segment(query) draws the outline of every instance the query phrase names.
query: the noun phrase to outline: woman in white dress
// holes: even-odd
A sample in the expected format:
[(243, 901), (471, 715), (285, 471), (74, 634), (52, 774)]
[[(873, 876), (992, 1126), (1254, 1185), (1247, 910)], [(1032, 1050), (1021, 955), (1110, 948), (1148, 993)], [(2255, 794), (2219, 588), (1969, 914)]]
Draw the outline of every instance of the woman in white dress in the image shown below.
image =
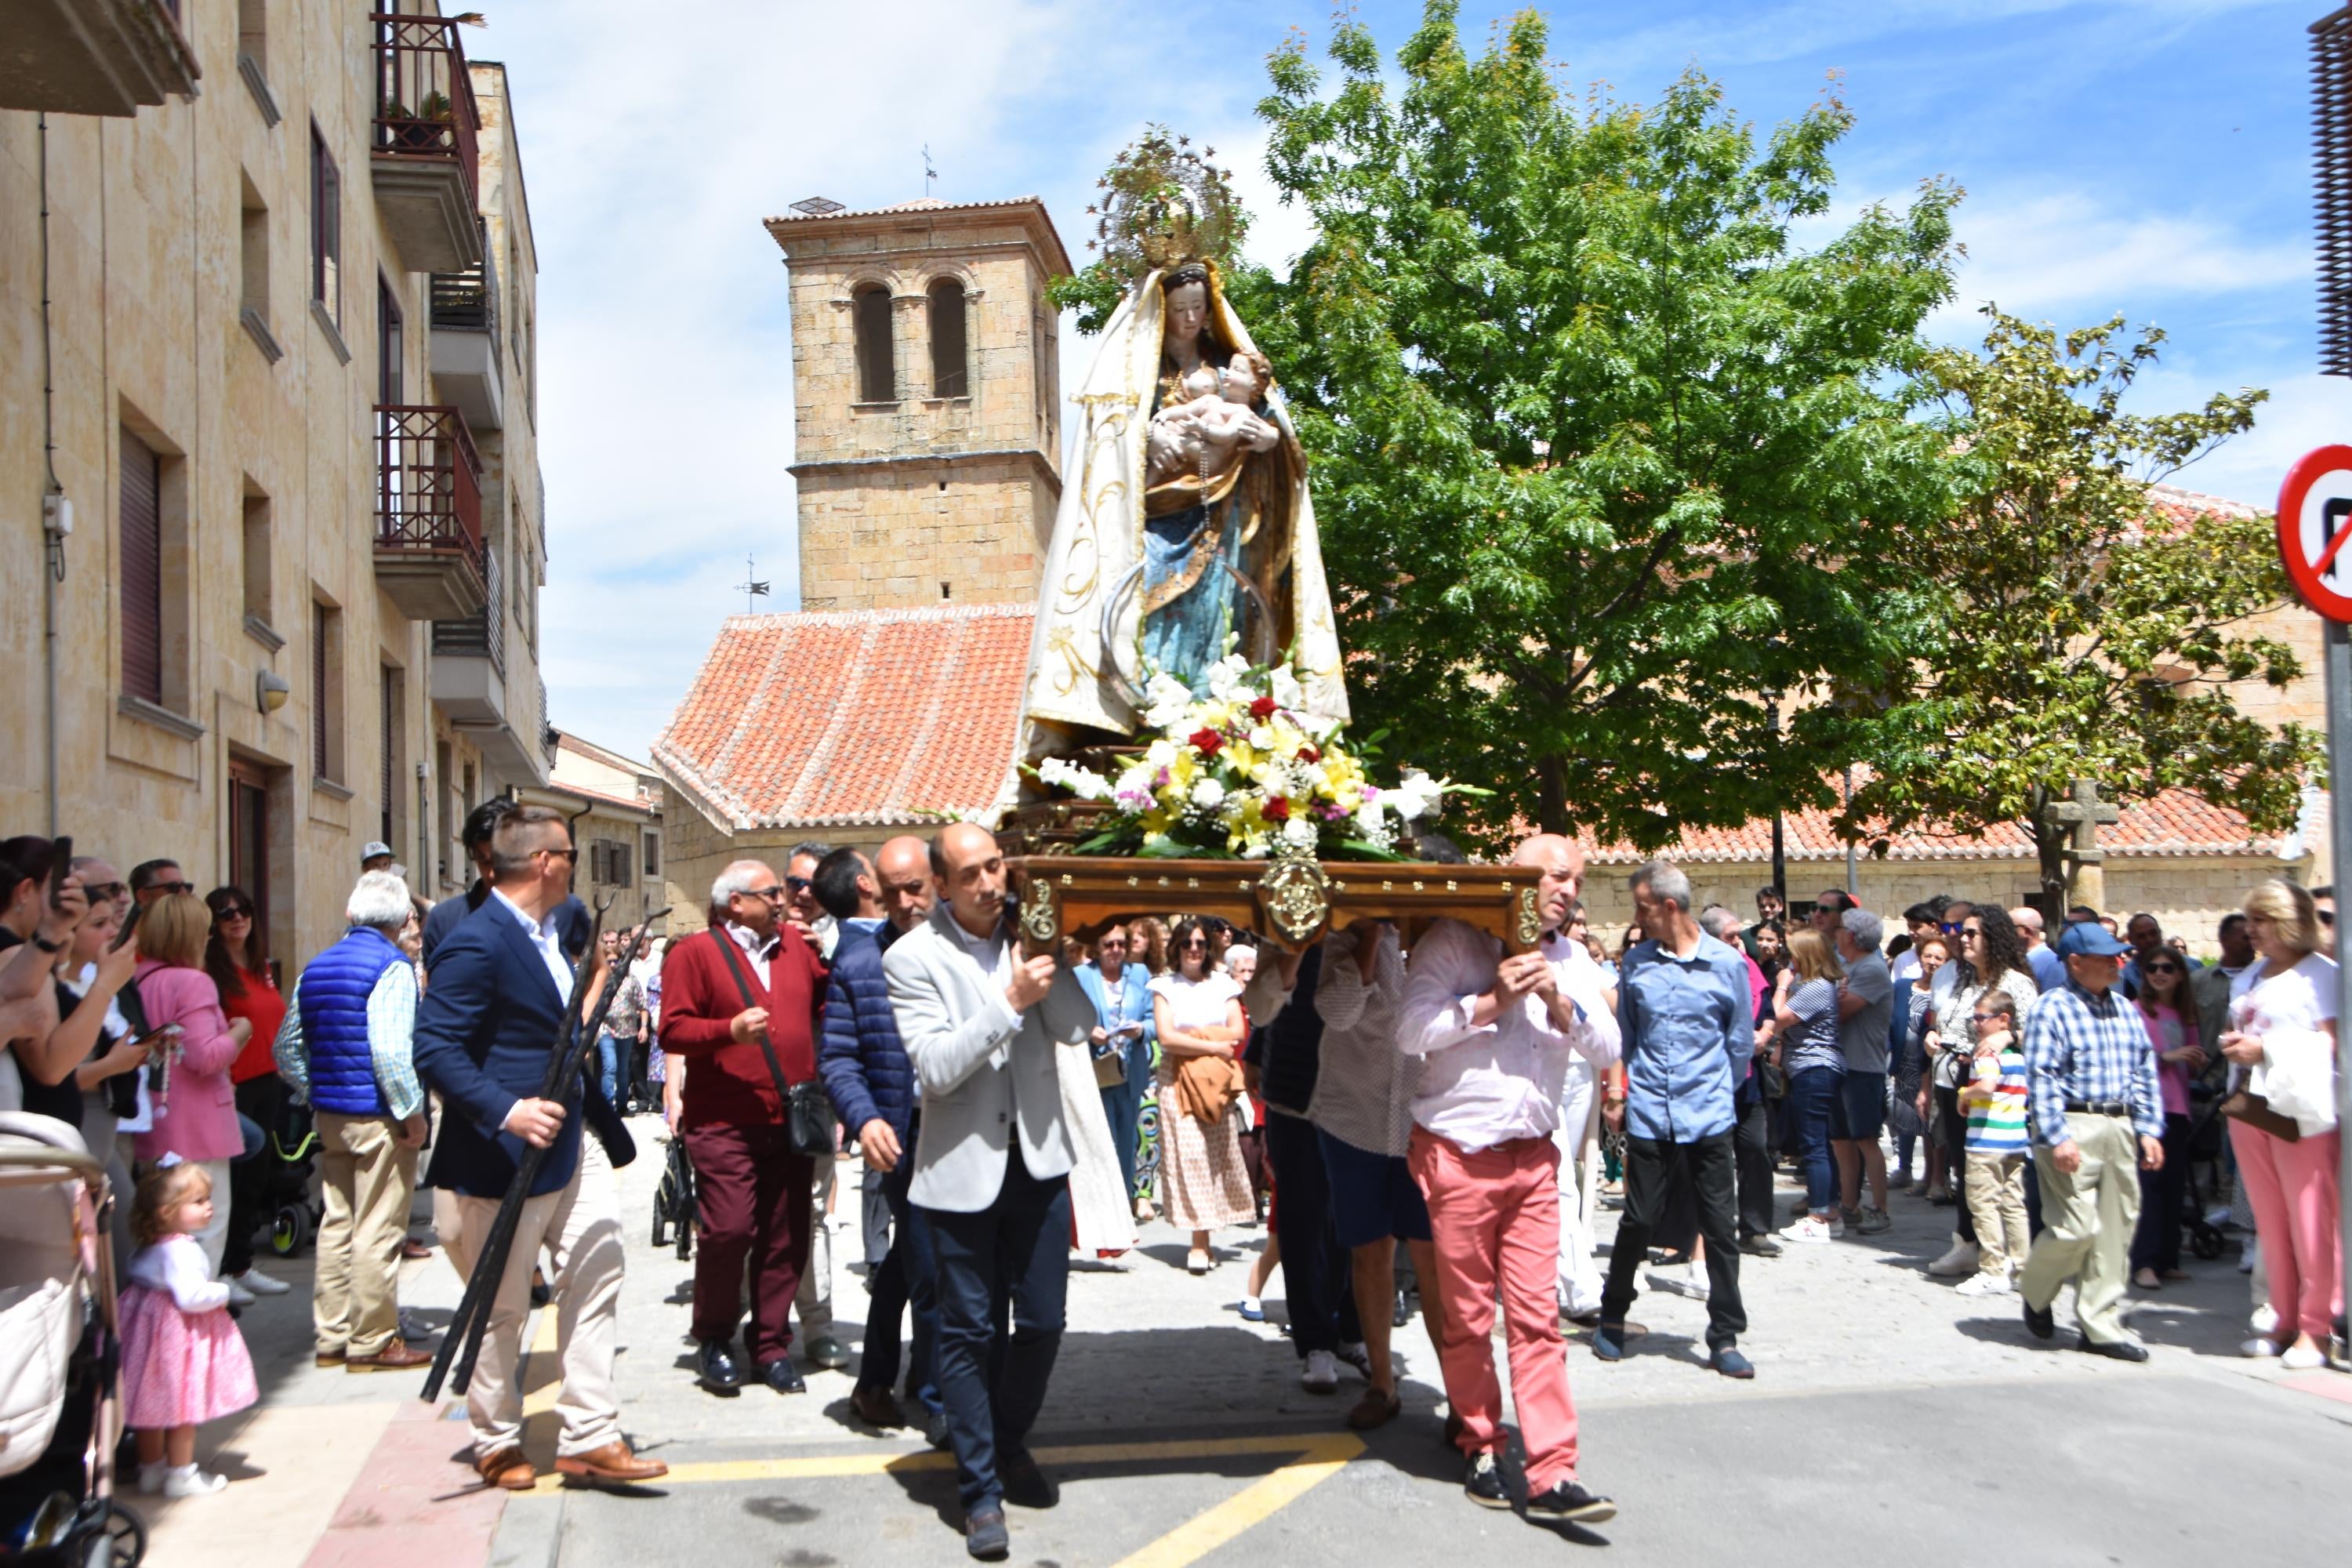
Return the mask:
[(1160, 1056), (1158, 1072), (1165, 1216), (1179, 1229), (1191, 1231), (1188, 1271), (1203, 1275), (1212, 1265), (1210, 1231), (1254, 1220), (1255, 1205), (1238, 1137), (1246, 1114), (1237, 1092), (1230, 1097), (1214, 1124), (1206, 1124), (1185, 1110), (1174, 1088), (1179, 1063), (1189, 1058), (1223, 1058), (1236, 1064), (1248, 1030), (1237, 983), (1212, 969), (1211, 939), (1203, 922), (1189, 917), (1176, 924), (1170, 945), (1175, 970), (1150, 982)]
[[(1065, 1120), (1072, 1137), (1075, 1163), (1068, 1180), (1072, 1201), (1074, 1248), (1084, 1256), (1111, 1258), (1130, 1250), (1138, 1240), (1134, 1219), (1090, 1053), (1082, 1047), (1066, 1047), (1056, 1049), (1057, 1076)], [(1090, 961), (1081, 949), (1071, 966)]]

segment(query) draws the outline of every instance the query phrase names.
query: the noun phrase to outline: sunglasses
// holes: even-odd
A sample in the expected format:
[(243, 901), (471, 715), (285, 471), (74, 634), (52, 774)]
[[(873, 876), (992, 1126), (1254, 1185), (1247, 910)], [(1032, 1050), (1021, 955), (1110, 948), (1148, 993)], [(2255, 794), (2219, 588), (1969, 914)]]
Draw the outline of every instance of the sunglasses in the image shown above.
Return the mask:
[(223, 921), (240, 919), (252, 919), (254, 911), (248, 907), (232, 905), (222, 908), (216, 914), (216, 919)]
[(194, 893), (194, 884), (184, 880), (173, 881), (161, 881), (150, 883), (143, 891), (163, 893), (167, 896)]
[(741, 896), (762, 899), (772, 903), (781, 901), (786, 894), (782, 887), (772, 884), (765, 888), (746, 889)]
[(783, 886), (794, 894), (809, 890), (814, 884), (810, 879), (788, 875), (784, 879)]
[(1205, 940), (1196, 938), (1182, 944), (1181, 951), (1205, 951), (1209, 945)]
[(1959, 923), (1946, 923), (1937, 928), (1944, 936), (1954, 936), (1961, 934), (1964, 929)]
[(2158, 973), (2179, 974), (2184, 973), (2182, 966), (2172, 963), (2156, 963), (2145, 966), (2147, 973), (2152, 974)]
[(1979, 1011), (1972, 1015), (1976, 1022), (1981, 1024), (2003, 1021), (2011, 1016), (2004, 1013)]
[(127, 891), (126, 885), (121, 880), (99, 884), (84, 885), (84, 894), (93, 903), (110, 902), (120, 900)]
[(2324, 925), (2332, 927), (2335, 922), (2335, 914), (2333, 910), (2319, 910), (2315, 912), (2320, 923)]

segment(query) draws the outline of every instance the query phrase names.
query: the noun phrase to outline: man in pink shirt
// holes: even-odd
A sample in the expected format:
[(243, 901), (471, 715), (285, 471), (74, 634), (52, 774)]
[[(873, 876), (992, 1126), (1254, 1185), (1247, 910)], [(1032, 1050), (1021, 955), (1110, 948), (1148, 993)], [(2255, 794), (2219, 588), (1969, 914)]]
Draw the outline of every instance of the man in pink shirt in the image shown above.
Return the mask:
[[(1458, 1441), (1468, 1460), (1465, 1493), (1484, 1507), (1513, 1506), (1495, 1458), (1502, 1444), (1500, 1390), (1489, 1333), (1499, 1285), (1515, 1402), (1526, 1456), (1527, 1514), (1532, 1520), (1596, 1522), (1613, 1517), (1616, 1506), (1577, 1480), (1577, 1420), (1569, 1391), (1555, 1292), (1560, 1217), (1555, 1133), (1572, 1054), (1602, 1067), (1618, 1059), (1618, 1033), (1594, 969), (1536, 952), (1506, 956), (1502, 942), (1460, 921), (1436, 921), (1413, 947), (1399, 1030), (1400, 1048), (1422, 1058), (1407, 1161), (1429, 1208), (1440, 1297), (1450, 1331), (1440, 1352), (1449, 1402), (1462, 1425)], [(1561, 928), (1580, 888), (1584, 856), (1570, 839), (1540, 834), (1521, 844), (1512, 861), (1536, 880), (1540, 921), (1548, 933)]]

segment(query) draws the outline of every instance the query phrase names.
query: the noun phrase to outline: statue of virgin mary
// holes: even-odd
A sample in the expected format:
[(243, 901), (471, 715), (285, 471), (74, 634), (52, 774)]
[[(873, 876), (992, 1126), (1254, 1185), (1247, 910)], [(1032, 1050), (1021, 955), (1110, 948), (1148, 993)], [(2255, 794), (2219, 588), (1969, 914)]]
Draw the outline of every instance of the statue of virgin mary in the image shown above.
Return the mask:
[(1205, 695), (1209, 668), (1233, 648), (1258, 665), (1293, 661), (1309, 714), (1342, 721), (1348, 716), (1339, 651), (1299, 442), (1267, 363), (1226, 301), (1213, 263), (1186, 259), (1150, 270), (1133, 285), (1106, 324), (1099, 349), (1075, 400), (1080, 411), (1076, 480), (1063, 490), (1046, 557), (1022, 707), (1022, 756), (1032, 760), (1132, 735), (1141, 722), (1147, 671), (1162, 672)]

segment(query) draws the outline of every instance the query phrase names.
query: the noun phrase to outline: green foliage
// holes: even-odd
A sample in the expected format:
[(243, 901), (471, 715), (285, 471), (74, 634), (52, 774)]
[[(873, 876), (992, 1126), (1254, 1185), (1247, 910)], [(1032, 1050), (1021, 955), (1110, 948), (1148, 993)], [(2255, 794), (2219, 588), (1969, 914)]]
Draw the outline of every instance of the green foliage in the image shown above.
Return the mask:
[(1297, 38), (1271, 58), (1269, 169), (1286, 201), (1304, 205), (1318, 233), (1286, 280), (1241, 271), (1228, 291), (1276, 368), (1306, 444), (1359, 721), (1394, 726), (1399, 760), (1496, 790), (1471, 808), (1470, 835), (1493, 842), (1516, 819), (1658, 845), (1686, 826), (1737, 824), (1785, 805), (1829, 804), (1822, 772), (1844, 759), (1802, 743), (1776, 744), (1763, 692), (1801, 693), (1835, 671), (1896, 665), (1912, 648), (1928, 598), (1916, 562), (1898, 550), (1949, 512), (1953, 479), (1942, 434), (1909, 419), (1921, 321), (1950, 293), (1952, 186), (1928, 181), (1905, 211), (1873, 206), (1803, 249), (1790, 229), (1822, 219), (1832, 198), (1830, 153), (1852, 121), (1834, 93), (1763, 138), (1731, 116), (1713, 81), (1686, 73), (1653, 106), (1562, 96), (1538, 15), (1513, 17), (1475, 59), (1463, 49), (1450, 0), (1435, 0), (1397, 58), (1404, 89), (1392, 96), (1370, 33), (1344, 14), (1331, 38), (1332, 91)]
[(2238, 710), (2228, 686), (2254, 677), (2282, 688), (2302, 673), (2293, 650), (2243, 624), (2290, 596), (2269, 518), (2208, 514), (2187, 520), (2153, 506), (2146, 489), (2250, 426), (2265, 392), (2215, 395), (2199, 410), (2152, 416), (2125, 413), (2122, 400), (2138, 372), (2155, 362), (2164, 334), (2151, 327), (2121, 347), (2122, 317), (2064, 335), (1989, 308), (1984, 352), (1939, 351), (1927, 366), (1964, 480), (1963, 506), (1951, 526), (1913, 538), (1905, 552), (1937, 579), (1938, 602), (1926, 658), (1895, 676), (1885, 712), (1822, 710), (1799, 723), (1818, 744), (1861, 746), (1876, 775), (1855, 794), (1851, 821), (1973, 832), (2009, 820), (2037, 833), (2045, 887), (2063, 884), (2062, 830), (2037, 820), (2044, 803), (2088, 777), (2114, 802), (2139, 801), (2175, 785), (2243, 812), (2257, 830), (2283, 830), (2295, 818), (2301, 785), (2321, 762), (2317, 737), (2296, 725), (2275, 731)]

